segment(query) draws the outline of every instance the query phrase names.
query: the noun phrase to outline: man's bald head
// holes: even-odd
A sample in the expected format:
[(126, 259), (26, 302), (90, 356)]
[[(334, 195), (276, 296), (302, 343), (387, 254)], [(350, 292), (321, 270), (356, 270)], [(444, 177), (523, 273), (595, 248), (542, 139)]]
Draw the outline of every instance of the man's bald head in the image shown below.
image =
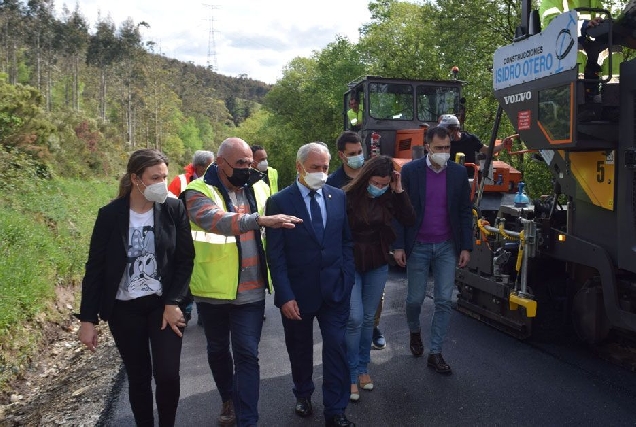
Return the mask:
[(217, 153), (217, 157), (226, 157), (231, 156), (230, 152), (234, 154), (240, 151), (242, 152), (249, 151), (251, 155), (251, 149), (249, 145), (245, 141), (240, 138), (235, 137), (231, 137), (224, 140), (221, 144), (219, 148)]

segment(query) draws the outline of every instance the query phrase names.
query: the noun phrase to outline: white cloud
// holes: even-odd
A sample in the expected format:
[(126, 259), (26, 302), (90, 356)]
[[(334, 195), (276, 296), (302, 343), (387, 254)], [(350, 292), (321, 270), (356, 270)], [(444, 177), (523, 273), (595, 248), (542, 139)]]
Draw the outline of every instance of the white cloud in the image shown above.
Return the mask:
[[(315, 50), (319, 50), (335, 40), (337, 35), (345, 36), (354, 42), (358, 40), (358, 29), (370, 19), (367, 0), (323, 0), (319, 2), (311, 2), (288, 0), (186, 0), (178, 1), (156, 0), (111, 0), (107, 2), (94, 0), (78, 0), (80, 10), (94, 28), (99, 10), (104, 17), (110, 15), (117, 26), (130, 16), (137, 23), (144, 21), (150, 25), (149, 29), (142, 28), (143, 40), (156, 42), (166, 56), (206, 66), (208, 59), (210, 21), (214, 29), (214, 42), (219, 73), (232, 76), (246, 74), (252, 78), (272, 83), (281, 77), (283, 67), (296, 56), (308, 57)], [(69, 1), (66, 7), (73, 9), (76, 3)], [(61, 10), (62, 0), (58, 0), (58, 10)], [(214, 65), (214, 55), (211, 60)]]

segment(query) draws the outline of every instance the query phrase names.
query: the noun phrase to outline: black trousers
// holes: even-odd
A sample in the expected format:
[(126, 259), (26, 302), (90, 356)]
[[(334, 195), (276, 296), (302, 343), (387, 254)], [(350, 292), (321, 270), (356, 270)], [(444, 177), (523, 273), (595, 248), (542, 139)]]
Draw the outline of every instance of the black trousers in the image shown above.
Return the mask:
[(160, 426), (174, 426), (176, 413), (180, 394), (180, 357), (182, 341), (169, 326), (161, 330), (164, 306), (157, 294), (128, 301), (116, 301), (111, 317), (108, 323), (116, 345), (122, 358), (129, 382), (129, 399), (137, 426), (154, 426), (152, 382), (154, 374), (156, 393), (156, 401)]

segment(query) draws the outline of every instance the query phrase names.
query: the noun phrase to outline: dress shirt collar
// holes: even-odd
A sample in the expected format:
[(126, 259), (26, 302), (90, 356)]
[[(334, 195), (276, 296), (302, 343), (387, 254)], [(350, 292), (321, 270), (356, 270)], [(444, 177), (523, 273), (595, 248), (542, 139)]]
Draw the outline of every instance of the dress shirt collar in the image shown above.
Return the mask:
[[(298, 178), (297, 177), (296, 183), (303, 198), (304, 199), (308, 197), (311, 190), (300, 182)], [(321, 188), (317, 190), (315, 190), (318, 196), (319, 195), (322, 199), (323, 195), (323, 189)]]

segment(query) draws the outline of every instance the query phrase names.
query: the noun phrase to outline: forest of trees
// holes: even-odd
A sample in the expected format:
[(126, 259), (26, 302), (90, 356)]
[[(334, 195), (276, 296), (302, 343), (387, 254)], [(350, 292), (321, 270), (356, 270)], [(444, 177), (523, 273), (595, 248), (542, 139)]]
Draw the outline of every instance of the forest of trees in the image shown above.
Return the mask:
[(232, 130), (256, 110), (271, 86), (243, 76), (234, 78), (218, 74), (204, 67), (167, 58), (155, 52), (155, 44), (142, 40), (140, 28), (151, 25), (143, 21), (136, 23), (131, 17), (117, 25), (108, 17), (99, 16), (94, 30), (90, 32), (87, 20), (78, 6), (72, 11), (65, 7), (60, 17), (56, 16), (53, 0), (2, 0), (0, 4), (0, 140), (4, 147), (21, 147), (43, 158), (54, 158), (57, 172), (73, 176), (103, 171), (109, 174), (124, 153), (140, 147), (152, 147), (162, 150), (179, 163), (186, 163), (196, 149), (214, 149), (222, 139), (232, 134)]
[[(355, 42), (341, 36), (309, 57), (295, 57), (284, 67), (280, 81), (271, 86), (244, 76), (229, 77), (214, 73), (204, 67), (167, 58), (155, 52), (155, 45), (142, 39), (139, 28), (152, 24), (129, 19), (117, 25), (109, 18), (99, 17), (92, 31), (78, 6), (55, 17), (53, 0), (3, 0), (0, 4), (0, 140), (3, 147), (21, 147), (43, 159), (53, 159), (56, 172), (76, 176), (89, 172), (119, 173), (125, 153), (139, 147), (153, 147), (163, 150), (179, 166), (187, 163), (193, 151), (202, 148), (214, 150), (224, 138), (234, 135), (267, 148), (273, 165), (280, 170), (282, 184), (293, 181), (295, 152), (302, 143), (319, 140), (332, 146), (342, 127), (342, 99), (348, 83), (362, 75), (423, 79), (449, 79), (452, 66), (458, 66), (467, 102), (467, 129), (485, 140), (490, 134), (497, 106), (492, 94), (492, 57), (496, 48), (511, 42), (520, 19), (520, 0), (490, 0), (467, 2), (460, 0), (421, 1), (373, 0), (367, 4), (372, 17), (360, 30), (360, 39)], [(623, 1), (607, 1), (607, 8), (620, 11)], [(499, 136), (511, 133), (513, 129), (505, 119)]]

